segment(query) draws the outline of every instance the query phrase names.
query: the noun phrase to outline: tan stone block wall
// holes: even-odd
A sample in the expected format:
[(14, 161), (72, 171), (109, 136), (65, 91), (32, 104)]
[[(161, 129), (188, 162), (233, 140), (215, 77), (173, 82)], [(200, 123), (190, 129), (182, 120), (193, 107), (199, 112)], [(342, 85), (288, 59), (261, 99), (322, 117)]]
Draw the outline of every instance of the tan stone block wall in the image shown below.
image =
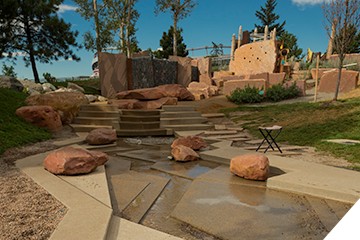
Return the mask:
[[(359, 78), (359, 72), (357, 71), (346, 70), (342, 70), (342, 76), (341, 78), (339, 92), (342, 93), (348, 92), (356, 88), (358, 84)], [(318, 90), (319, 92), (323, 92), (334, 93), (336, 88), (336, 84), (338, 76), (338, 71), (333, 71), (325, 73), (322, 77), (321, 77)]]
[(250, 80), (231, 80), (224, 82), (223, 93), (225, 95), (230, 95), (234, 90), (238, 88), (241, 89), (245, 88), (246, 86), (255, 87), (259, 89), (263, 89), (265, 92), (267, 88), (267, 81), (264, 79), (252, 79)]
[(269, 76), (269, 86), (278, 85), (276, 84), (281, 84), (283, 83), (285, 79), (286, 73), (270, 73)]
[(192, 58), (173, 56), (169, 56), (169, 60), (172, 61), (176, 61), (178, 64), (177, 83), (185, 87), (186, 87), (190, 84), (192, 75)]

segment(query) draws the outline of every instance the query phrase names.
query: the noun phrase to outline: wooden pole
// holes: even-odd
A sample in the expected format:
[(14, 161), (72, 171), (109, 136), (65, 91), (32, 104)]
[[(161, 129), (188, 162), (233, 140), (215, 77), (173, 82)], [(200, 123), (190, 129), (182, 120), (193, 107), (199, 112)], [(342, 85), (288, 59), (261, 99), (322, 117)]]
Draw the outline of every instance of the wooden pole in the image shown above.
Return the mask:
[(314, 102), (318, 101), (317, 100), (318, 83), (319, 65), (320, 57), (320, 53), (317, 53), (316, 60), (316, 67), (315, 82), (315, 87)]

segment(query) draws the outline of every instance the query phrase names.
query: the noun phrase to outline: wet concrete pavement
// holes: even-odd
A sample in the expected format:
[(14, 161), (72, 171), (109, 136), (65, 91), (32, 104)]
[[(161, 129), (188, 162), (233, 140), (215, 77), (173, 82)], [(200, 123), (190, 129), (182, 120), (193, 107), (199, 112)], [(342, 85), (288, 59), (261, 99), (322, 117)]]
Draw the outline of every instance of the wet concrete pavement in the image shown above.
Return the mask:
[[(326, 235), (336, 224), (352, 205), (307, 196), (267, 189), (265, 182), (260, 182), (245, 180), (231, 174), (226, 166), (211, 162), (202, 161), (183, 163), (179, 163), (169, 160), (170, 150), (170, 145), (159, 145), (155, 146), (126, 144), (130, 151), (112, 152), (112, 157), (107, 167), (107, 172), (110, 183), (110, 193), (114, 207), (115, 214), (124, 218), (139, 222), (144, 225), (186, 239), (313, 239), (323, 239)], [(273, 175), (282, 174), (281, 169), (273, 169)], [(124, 147), (124, 143), (119, 143), (120, 147)]]

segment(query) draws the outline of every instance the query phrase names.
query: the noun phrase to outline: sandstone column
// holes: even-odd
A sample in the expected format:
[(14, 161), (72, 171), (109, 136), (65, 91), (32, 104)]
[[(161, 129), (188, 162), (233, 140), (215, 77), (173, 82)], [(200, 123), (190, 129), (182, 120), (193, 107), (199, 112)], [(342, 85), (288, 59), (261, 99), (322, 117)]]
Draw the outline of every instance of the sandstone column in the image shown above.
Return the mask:
[(242, 31), (242, 26), (239, 27), (238, 38), (238, 42), (237, 47), (238, 49), (241, 45), (242, 37), (243, 32)]
[(264, 41), (266, 41), (268, 39), (269, 29), (267, 25), (266, 24), (264, 31)]
[(231, 60), (234, 60), (234, 54), (235, 50), (236, 38), (235, 34), (232, 35), (231, 48)]

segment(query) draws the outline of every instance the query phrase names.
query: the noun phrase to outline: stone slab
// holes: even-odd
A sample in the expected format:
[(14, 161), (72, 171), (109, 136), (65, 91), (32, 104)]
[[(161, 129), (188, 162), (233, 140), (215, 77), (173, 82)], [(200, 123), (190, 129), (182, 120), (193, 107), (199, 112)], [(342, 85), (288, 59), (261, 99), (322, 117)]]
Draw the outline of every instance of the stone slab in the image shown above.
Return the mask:
[(207, 135), (230, 135), (237, 134), (237, 131), (231, 130), (232, 131), (226, 130), (220, 131), (220, 130), (218, 131), (205, 131), (204, 134)]
[[(340, 93), (345, 93), (350, 91), (356, 88), (359, 80), (359, 72), (357, 71), (346, 70), (342, 70), (342, 74), (340, 83), (339, 92)], [(331, 93), (335, 92), (336, 85), (338, 76), (338, 71), (330, 71), (325, 73), (324, 73), (320, 80), (318, 91), (321, 92), (327, 92)]]
[(175, 131), (175, 137), (188, 136), (195, 136), (203, 134), (205, 132), (202, 130), (193, 130), (189, 131)]
[(86, 175), (68, 176), (63, 176), (59, 175), (58, 177), (70, 184), (74, 186), (84, 192), (101, 202), (108, 207), (111, 208), (111, 203), (110, 196), (108, 190), (107, 180), (106, 179), (105, 168), (103, 165), (97, 167), (95, 171), (91, 173)]
[(147, 227), (139, 224), (134, 223), (125, 219), (113, 216), (109, 228), (109, 232), (106, 239), (111, 240), (140, 240), (144, 239), (149, 240), (181, 240), (181, 238), (176, 237)]
[(84, 142), (86, 136), (81, 136), (79, 137), (71, 138), (59, 141), (54, 141), (53, 144), (59, 147), (62, 147), (71, 145), (76, 144), (80, 144)]
[(68, 210), (64, 218), (59, 224), (49, 239), (56, 240), (62, 240), (65, 238), (71, 240), (86, 239), (93, 240), (104, 239), (106, 236), (107, 229), (113, 210), (95, 198), (87, 194), (83, 191), (45, 170), (42, 165), (42, 160), (51, 152), (47, 152), (27, 157), (16, 162), (16, 166), (23, 172), (29, 176), (38, 184), (51, 194), (66, 206)]
[(325, 140), (328, 142), (342, 144), (348, 145), (352, 145), (359, 144), (360, 142), (360, 141), (356, 140), (346, 139), (332, 139), (330, 140)]
[(324, 237), (313, 233), (321, 233), (321, 229), (311, 229), (311, 226), (317, 219), (310, 215), (305, 205), (300, 203), (302, 198), (286, 193), (261, 188), (257, 188), (230, 183), (210, 182), (199, 180), (195, 180), (176, 207), (171, 216), (187, 223), (196, 228), (223, 239), (279, 239), (279, 235), (283, 239), (309, 238), (320, 239)]
[(220, 118), (225, 117), (225, 114), (221, 113), (204, 113), (203, 112), (202, 117), (211, 118)]
[(82, 145), (82, 147), (87, 149), (90, 150), (97, 150), (102, 151), (103, 149), (112, 148), (117, 146), (117, 145), (116, 141), (115, 143), (100, 145), (91, 145), (85, 144), (87, 145)]
[(139, 181), (146, 181), (150, 183), (138, 196), (122, 213), (122, 216), (127, 219), (137, 223), (141, 221), (141, 220), (156, 200), (170, 180), (169, 178), (141, 173), (133, 171), (123, 174), (119, 176), (130, 181), (134, 180)]
[(115, 197), (115, 201), (116, 207), (114, 207), (114, 214), (118, 215), (119, 214), (127, 207), (128, 207), (131, 202), (144, 191), (144, 190), (150, 183), (151, 182), (131, 179), (127, 179), (123, 176), (115, 175), (110, 177), (110, 179)]
[(107, 175), (109, 176), (118, 175), (130, 170), (131, 168), (131, 161), (122, 159), (121, 157), (111, 156), (110, 156), (108, 161), (105, 166)]
[(148, 151), (150, 150), (148, 149), (144, 149), (140, 150), (136, 150), (127, 152), (117, 153), (116, 155), (140, 160), (145, 161), (152, 162), (156, 162), (162, 160), (166, 160), (167, 158), (170, 154), (170, 150)]
[(159, 162), (151, 166), (151, 168), (157, 170), (173, 175), (181, 177), (192, 180), (201, 175), (209, 171), (213, 168), (218, 166), (218, 164), (209, 163), (200, 161), (192, 162), (181, 163), (172, 161), (169, 161), (165, 162)]

